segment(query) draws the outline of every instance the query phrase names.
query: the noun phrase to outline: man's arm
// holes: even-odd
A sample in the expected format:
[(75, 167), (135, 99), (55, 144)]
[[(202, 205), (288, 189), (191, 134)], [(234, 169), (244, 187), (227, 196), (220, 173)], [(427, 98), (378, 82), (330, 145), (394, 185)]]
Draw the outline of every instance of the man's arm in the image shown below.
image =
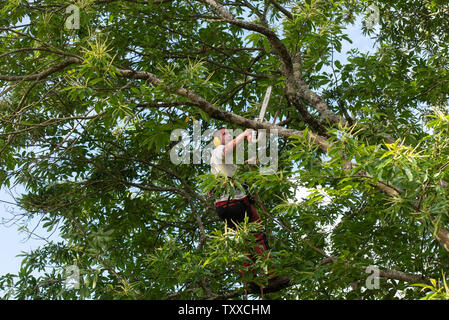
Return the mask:
[(247, 137), (247, 140), (250, 141), (251, 137), (252, 129), (247, 129), (239, 135), (234, 139), (225, 145), (223, 152), (224, 155), (227, 155), (235, 151), (237, 145), (240, 143)]

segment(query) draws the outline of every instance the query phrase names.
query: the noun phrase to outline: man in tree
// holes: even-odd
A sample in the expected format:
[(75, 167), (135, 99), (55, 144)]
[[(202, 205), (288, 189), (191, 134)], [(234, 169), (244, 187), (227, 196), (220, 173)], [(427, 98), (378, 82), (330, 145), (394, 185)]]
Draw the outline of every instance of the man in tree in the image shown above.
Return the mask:
[[(264, 200), (293, 232), (280, 228), (276, 233), (277, 261), (295, 285), (269, 298), (281, 299), (418, 299), (423, 296), (419, 288), (404, 288), (411, 283), (425, 283), (441, 278), (441, 266), (449, 266), (449, 111), (449, 5), (448, 1), (384, 0), (353, 0), (331, 1), (313, 0), (227, 1), (209, 0), (187, 1), (78, 1), (80, 12), (67, 13), (69, 1), (32, 1), (0, 0), (0, 100), (0, 188), (10, 188), (21, 208), (10, 209), (22, 231), (34, 229), (33, 221), (40, 221), (44, 229), (60, 235), (62, 241), (50, 241), (23, 256), (20, 271), (0, 277), (0, 291), (15, 299), (229, 299), (240, 296), (235, 279), (221, 270), (229, 248), (217, 246), (217, 239), (204, 236), (214, 229), (198, 176), (211, 171), (207, 166), (181, 165), (170, 162), (171, 130), (187, 127), (182, 118), (197, 114), (213, 128), (222, 123), (233, 127), (278, 130), (280, 175), (263, 180)], [(59, 272), (75, 262), (86, 280), (80, 282), (80, 290), (67, 290)], [(279, 123), (262, 122), (251, 119), (268, 84), (274, 87), (265, 119), (279, 119)], [(367, 266), (378, 265), (382, 290), (364, 290)], [(299, 199), (302, 188), (319, 189), (333, 196), (331, 204), (323, 205), (321, 192), (311, 192), (306, 202)], [(79, 29), (65, 26), (79, 17)], [(45, 275), (40, 272), (50, 260), (51, 267)]]
[[(229, 228), (235, 229), (238, 224), (244, 221), (247, 215), (249, 222), (260, 222), (260, 218), (254, 205), (250, 195), (237, 188), (234, 190), (234, 194), (221, 194), (215, 201), (216, 211), (219, 217), (224, 220)], [(242, 143), (246, 139), (251, 142), (252, 129), (247, 129), (234, 139), (226, 128), (222, 127), (214, 133), (214, 143), (216, 147), (212, 152), (210, 161), (211, 165), (211, 173), (218, 174), (232, 178), (238, 166), (228, 159), (233, 159), (233, 154), (238, 144)], [(262, 289), (253, 282), (248, 283), (251, 291), (256, 292), (259, 290), (264, 291), (276, 291), (288, 286), (290, 279), (285, 276), (276, 276), (269, 278), (267, 287)], [(264, 255), (269, 248), (265, 233), (255, 233), (256, 245), (253, 250), (259, 255)], [(245, 262), (244, 266), (246, 270), (251, 265)], [(245, 272), (243, 272), (243, 277), (245, 282)], [(252, 255), (249, 255), (251, 259), (255, 260)], [(271, 271), (267, 276), (273, 275)], [(252, 270), (254, 276), (256, 276), (254, 270)]]

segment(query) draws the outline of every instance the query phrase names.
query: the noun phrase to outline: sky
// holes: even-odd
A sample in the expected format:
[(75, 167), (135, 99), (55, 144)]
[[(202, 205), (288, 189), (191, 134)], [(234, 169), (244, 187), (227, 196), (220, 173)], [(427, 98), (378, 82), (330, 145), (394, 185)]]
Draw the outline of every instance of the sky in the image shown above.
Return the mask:
[[(30, 237), (26, 232), (17, 230), (24, 224), (20, 221), (18, 222), (13, 219), (15, 214), (23, 212), (17, 205), (14, 205), (15, 201), (14, 198), (24, 192), (23, 188), (18, 187), (12, 190), (14, 197), (11, 196), (11, 192), (4, 189), (0, 189), (0, 276), (4, 275), (8, 273), (16, 274), (20, 268), (22, 258), (16, 256), (22, 252), (28, 252), (45, 244), (45, 241), (35, 236)], [(38, 227), (33, 233), (44, 238), (49, 235), (46, 231)], [(33, 230), (38, 223), (38, 219), (31, 219), (28, 225), (28, 230)], [(54, 240), (58, 240), (58, 234), (53, 234), (50, 239)]]
[[(20, 268), (22, 258), (16, 256), (23, 251), (28, 252), (39, 247), (44, 245), (46, 241), (33, 237), (29, 238), (28, 235), (23, 232), (18, 231), (19, 225), (12, 223), (7, 223), (12, 217), (14, 213), (20, 212), (20, 208), (13, 204), (15, 202), (13, 197), (4, 189), (0, 189), (0, 276), (4, 275), (8, 273), (16, 274)], [(373, 50), (373, 41), (368, 37), (361, 35), (361, 29), (362, 21), (360, 18), (354, 26), (348, 27), (348, 35), (353, 41), (352, 45), (345, 41), (342, 48), (342, 53), (333, 56), (344, 64), (346, 60), (345, 52), (355, 48), (362, 52), (368, 52)], [(33, 232), (42, 237), (47, 237), (47, 232), (39, 227)], [(19, 186), (12, 191), (16, 197), (25, 191)], [(302, 198), (307, 194), (305, 190), (298, 192), (298, 198)], [(38, 220), (31, 220), (29, 229), (37, 225)], [(58, 234), (53, 234), (50, 240), (59, 241)]]

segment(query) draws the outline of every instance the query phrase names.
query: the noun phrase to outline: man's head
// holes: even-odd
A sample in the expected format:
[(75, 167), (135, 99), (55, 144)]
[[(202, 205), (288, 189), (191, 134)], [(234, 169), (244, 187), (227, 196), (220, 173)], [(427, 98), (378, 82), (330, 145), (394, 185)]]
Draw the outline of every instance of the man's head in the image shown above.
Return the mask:
[[(221, 127), (215, 132), (213, 136), (214, 138), (214, 142), (216, 145), (217, 146), (221, 144), (226, 144), (232, 140), (232, 136), (231, 135), (227, 129), (223, 127)], [(219, 139), (216, 139), (217, 138)]]

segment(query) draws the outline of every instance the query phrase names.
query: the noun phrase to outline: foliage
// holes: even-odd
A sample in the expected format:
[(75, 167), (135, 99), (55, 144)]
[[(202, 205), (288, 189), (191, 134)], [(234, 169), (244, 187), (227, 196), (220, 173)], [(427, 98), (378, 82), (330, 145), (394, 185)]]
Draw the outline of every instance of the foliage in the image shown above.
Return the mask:
[[(263, 1), (243, 0), (224, 4), (214, 1), (154, 0), (80, 0), (69, 2), (79, 7), (80, 29), (65, 28), (67, 0), (0, 0), (0, 186), (7, 188), (20, 183), (27, 191), (16, 200), (21, 209), (20, 220), (40, 219), (42, 228), (59, 233), (61, 239), (23, 254), (23, 262), (17, 273), (0, 276), (0, 287), (6, 299), (168, 299), (243, 298), (241, 273), (248, 256), (242, 253), (258, 225), (244, 223), (236, 233), (226, 229), (216, 215), (209, 191), (231, 193), (247, 182), (255, 199), (272, 249), (268, 257), (257, 257), (254, 267), (263, 271), (273, 263), (276, 273), (290, 276), (293, 286), (266, 296), (272, 299), (419, 299), (423, 294), (408, 283), (426, 283), (434, 293), (427, 298), (447, 298), (447, 286), (428, 279), (437, 279), (449, 261), (449, 189), (449, 137), (448, 4), (441, 0), (277, 0)], [(201, 133), (220, 126), (261, 128), (255, 121), (267, 86), (274, 86), (266, 119), (276, 119), (282, 125), (262, 124), (266, 128), (279, 130), (279, 160), (277, 174), (262, 175), (258, 166), (243, 166), (233, 180), (212, 176), (208, 162), (193, 163), (193, 149), (189, 164), (173, 164), (169, 152), (180, 142), (170, 140), (173, 129), (184, 129), (202, 152), (210, 142), (206, 139), (195, 142), (193, 120), (200, 124)], [(379, 23), (373, 30), (362, 24), (362, 32), (377, 44), (370, 53), (355, 49), (343, 53), (344, 43), (360, 41), (347, 28), (368, 17), (367, 9), (374, 4), (379, 10)], [(381, 280), (378, 289), (366, 289), (367, 266), (379, 266)], [(69, 285), (71, 265), (78, 269), (79, 289)], [(295, 196), (306, 187), (311, 192), (303, 202)]]
[(431, 285), (421, 284), (415, 284), (414, 286), (420, 287), (424, 288), (421, 290), (430, 290), (430, 292), (424, 297), (420, 299), (423, 300), (449, 300), (449, 288), (447, 284), (447, 282), (445, 278), (445, 274), (443, 272), (443, 276), (442, 280), (440, 280), (430, 279)]

